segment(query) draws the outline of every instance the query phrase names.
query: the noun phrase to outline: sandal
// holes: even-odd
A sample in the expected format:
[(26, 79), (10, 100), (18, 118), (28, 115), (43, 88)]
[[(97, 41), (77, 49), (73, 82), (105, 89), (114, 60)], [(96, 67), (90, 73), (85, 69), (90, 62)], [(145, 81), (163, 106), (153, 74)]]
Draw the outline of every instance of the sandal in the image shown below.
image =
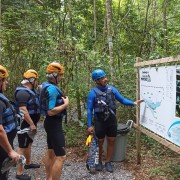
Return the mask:
[(29, 169), (40, 168), (40, 165), (38, 164), (32, 164), (34, 163), (26, 165), (24, 167), (25, 169)]

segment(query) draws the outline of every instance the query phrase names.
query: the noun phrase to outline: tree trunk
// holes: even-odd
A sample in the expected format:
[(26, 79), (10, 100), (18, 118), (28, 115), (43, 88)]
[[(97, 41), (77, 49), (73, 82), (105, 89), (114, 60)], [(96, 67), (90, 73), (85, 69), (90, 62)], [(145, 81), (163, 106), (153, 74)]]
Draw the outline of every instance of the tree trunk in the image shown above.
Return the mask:
[(138, 57), (141, 57), (142, 51), (143, 53), (144, 41), (145, 39), (147, 34), (147, 30), (148, 18), (149, 9), (151, 1), (152, 0), (148, 0), (146, 10), (146, 17), (145, 15), (144, 25), (143, 36), (141, 44), (139, 51)]
[[(72, 54), (73, 52), (72, 59), (73, 57), (73, 62), (72, 62), (74, 66), (76, 76), (74, 77), (75, 81), (75, 82), (79, 82), (78, 71), (78, 64), (76, 56), (77, 52), (76, 51), (76, 43), (74, 39), (76, 32), (75, 28), (74, 28), (72, 12), (73, 12), (72, 2), (70, 1), (68, 5), (68, 11), (70, 19), (70, 23), (71, 37), (73, 51)], [(76, 104), (78, 115), (78, 119), (81, 120), (82, 118), (80, 99), (81, 95), (80, 97), (79, 83), (77, 83), (75, 87), (76, 100)]]
[(94, 22), (94, 39), (96, 40), (97, 33), (96, 30), (96, 20), (97, 22), (96, 13), (96, 0), (93, 0), (93, 8)]
[(163, 42), (164, 46), (164, 47), (166, 55), (168, 55), (168, 38), (167, 23), (166, 16), (167, 12), (168, 0), (164, 0), (163, 5), (163, 25), (164, 37), (164, 41), (163, 39), (164, 43)]
[[(156, 0), (153, 0), (152, 5), (152, 26), (154, 30), (155, 33), (156, 18), (157, 4)], [(151, 38), (151, 52), (153, 52), (155, 48), (156, 42), (154, 38), (154, 36), (152, 33)]]
[(110, 76), (111, 80), (113, 76), (113, 64), (114, 64), (113, 60), (114, 62), (113, 57), (113, 46), (112, 33), (113, 35), (112, 30), (112, 0), (106, 0), (106, 11), (107, 27), (107, 37), (109, 50), (110, 62), (109, 60), (110, 70)]

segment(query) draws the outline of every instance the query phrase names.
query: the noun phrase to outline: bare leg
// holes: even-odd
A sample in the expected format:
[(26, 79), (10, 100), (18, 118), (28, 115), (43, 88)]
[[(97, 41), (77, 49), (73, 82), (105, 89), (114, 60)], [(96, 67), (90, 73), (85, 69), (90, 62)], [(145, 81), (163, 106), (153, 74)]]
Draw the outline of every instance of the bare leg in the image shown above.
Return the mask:
[[(27, 148), (20, 148), (18, 149), (18, 153), (24, 155), (26, 159), (26, 164), (30, 164), (31, 162), (31, 149), (32, 143), (30, 144), (29, 145)], [(23, 174), (24, 169), (22, 165), (18, 164), (20, 165), (17, 165), (17, 175), (19, 175)]]
[(56, 156), (55, 159), (52, 169), (52, 180), (60, 180), (60, 177), (62, 172), (63, 164), (66, 158), (66, 156)]
[(98, 140), (99, 148), (99, 162), (102, 161), (102, 157), (103, 147), (104, 139), (100, 139)]
[(55, 157), (54, 151), (52, 149), (48, 149), (48, 151), (46, 153), (45, 158), (45, 162), (46, 176), (46, 180), (52, 180), (52, 168), (54, 163)]
[(107, 149), (106, 162), (110, 162), (113, 154), (115, 143), (116, 137), (107, 137)]
[(25, 154), (26, 160), (26, 164), (31, 164), (31, 150), (32, 144), (31, 142), (26, 150), (26, 156)]

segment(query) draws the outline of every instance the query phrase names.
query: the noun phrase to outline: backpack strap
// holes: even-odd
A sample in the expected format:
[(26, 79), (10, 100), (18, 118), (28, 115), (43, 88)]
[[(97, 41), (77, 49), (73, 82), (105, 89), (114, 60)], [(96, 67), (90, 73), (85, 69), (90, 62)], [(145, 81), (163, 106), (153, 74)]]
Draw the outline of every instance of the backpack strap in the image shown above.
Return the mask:
[(96, 94), (101, 95), (99, 96), (103, 95), (103, 93), (99, 88), (95, 87), (92, 89), (94, 90)]
[[(8, 101), (9, 100), (0, 95), (0, 100), (4, 102), (3, 103), (7, 106), (5, 107), (8, 108), (10, 107), (10, 102)], [(8, 102), (9, 102), (9, 103), (8, 104)]]
[(11, 101), (8, 100), (4, 95), (0, 93), (0, 100), (4, 102), (6, 106), (6, 108), (10, 108), (12, 112), (14, 117), (14, 121), (16, 122), (16, 109), (15, 111), (13, 104), (12, 106)]
[[(102, 95), (106, 94), (106, 96), (108, 92), (112, 92), (112, 86), (109, 86), (108, 84), (107, 90), (104, 92), (101, 91), (97, 86), (93, 88), (93, 89), (97, 95), (97, 96), (102, 96)], [(110, 112), (112, 114), (116, 117), (115, 113), (114, 112), (108, 105), (105, 101), (101, 100), (100, 101), (98, 97), (97, 98), (97, 100), (101, 102), (98, 102), (103, 106), (104, 105)]]
[(92, 89), (97, 93), (95, 94), (102, 95), (105, 93), (112, 92), (112, 86), (108, 85), (107, 90), (104, 92), (100, 90), (97, 86)]

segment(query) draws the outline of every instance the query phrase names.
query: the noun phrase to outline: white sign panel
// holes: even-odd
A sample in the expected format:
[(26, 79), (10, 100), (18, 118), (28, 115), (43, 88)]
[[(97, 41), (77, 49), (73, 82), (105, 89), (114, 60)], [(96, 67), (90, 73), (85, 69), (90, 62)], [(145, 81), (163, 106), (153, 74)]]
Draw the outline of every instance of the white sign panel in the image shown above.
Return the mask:
[(157, 134), (177, 145), (180, 146), (180, 67), (174, 66), (169, 66), (165, 67), (156, 67), (142, 68), (139, 73), (140, 73), (140, 99), (144, 99), (144, 103), (141, 103), (140, 108), (140, 124)]

